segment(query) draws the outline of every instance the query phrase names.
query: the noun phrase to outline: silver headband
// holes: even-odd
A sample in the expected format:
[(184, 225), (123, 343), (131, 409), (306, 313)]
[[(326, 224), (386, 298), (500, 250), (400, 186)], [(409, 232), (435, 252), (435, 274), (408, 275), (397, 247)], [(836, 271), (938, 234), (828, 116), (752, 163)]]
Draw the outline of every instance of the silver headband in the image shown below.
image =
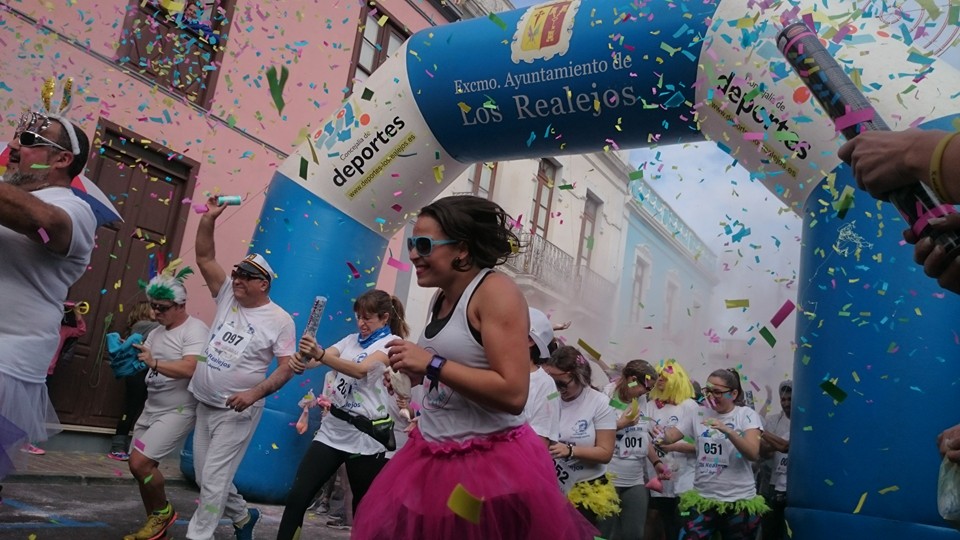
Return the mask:
[(48, 118), (58, 121), (68, 134), (71, 144), (71, 150), (74, 155), (80, 155), (80, 150), (78, 140), (73, 124), (68, 120), (59, 115), (49, 115)]

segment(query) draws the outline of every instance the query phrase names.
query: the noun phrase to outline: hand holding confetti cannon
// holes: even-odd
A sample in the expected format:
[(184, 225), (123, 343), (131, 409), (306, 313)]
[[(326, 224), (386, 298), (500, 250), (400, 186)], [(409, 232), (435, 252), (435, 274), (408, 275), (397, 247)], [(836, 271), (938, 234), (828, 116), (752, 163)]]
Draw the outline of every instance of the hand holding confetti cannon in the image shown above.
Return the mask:
[[(853, 141), (860, 133), (870, 131), (889, 131), (888, 126), (876, 113), (870, 103), (819, 40), (818, 36), (803, 23), (798, 22), (787, 26), (779, 33), (777, 40), (779, 49), (820, 104), (834, 122), (836, 127), (848, 140), (847, 152), (841, 149), (841, 157), (851, 158)], [(930, 186), (915, 180), (883, 193), (870, 193), (893, 203), (918, 238), (931, 237), (952, 259), (960, 254), (960, 238), (955, 231), (944, 231), (932, 227), (930, 221), (957, 213), (953, 206), (942, 202), (945, 197), (944, 189), (940, 185), (937, 174), (933, 179)], [(864, 183), (864, 174), (857, 160), (851, 160), (858, 185), (861, 189), (867, 189)], [(949, 139), (944, 137), (943, 142), (949, 143)], [(941, 165), (937, 159), (936, 170)]]

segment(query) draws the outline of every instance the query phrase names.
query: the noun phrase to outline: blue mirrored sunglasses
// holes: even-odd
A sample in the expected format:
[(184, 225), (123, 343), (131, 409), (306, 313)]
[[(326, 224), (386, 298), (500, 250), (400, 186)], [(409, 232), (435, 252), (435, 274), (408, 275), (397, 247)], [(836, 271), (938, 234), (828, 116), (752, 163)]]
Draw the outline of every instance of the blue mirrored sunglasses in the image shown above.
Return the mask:
[(453, 244), (459, 243), (458, 241), (449, 239), (437, 240), (427, 236), (407, 237), (407, 245), (408, 251), (416, 250), (420, 257), (426, 257), (430, 255), (434, 246)]

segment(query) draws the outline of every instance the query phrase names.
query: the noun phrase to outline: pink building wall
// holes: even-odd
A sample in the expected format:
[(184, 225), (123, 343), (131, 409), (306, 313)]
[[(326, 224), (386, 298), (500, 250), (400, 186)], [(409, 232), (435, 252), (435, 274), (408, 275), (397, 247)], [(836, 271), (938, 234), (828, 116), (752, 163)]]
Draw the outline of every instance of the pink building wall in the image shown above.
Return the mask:
[[(244, 205), (230, 209), (218, 220), (217, 258), (226, 268), (245, 254), (263, 203), (263, 193), (283, 157), (256, 141), (260, 141), (286, 153), (293, 149), (305, 134), (318, 127), (341, 102), (348, 79), (362, 4), (356, 1), (236, 1), (210, 112), (205, 111), (125, 73), (125, 68), (116, 63), (127, 9), (134, 4), (122, 1), (79, 2), (75, 0), (41, 1), (26, 0), (9, 4), (8, 8), (39, 22), (36, 26), (19, 14), (0, 9), (0, 104), (7, 138), (21, 113), (39, 102), (39, 89), (44, 79), (55, 74), (74, 77), (76, 89), (71, 117), (91, 136), (101, 117), (200, 163), (193, 200), (202, 201), (206, 192), (244, 195)], [(412, 33), (429, 25), (418, 9), (437, 22), (445, 19), (427, 3), (389, 0), (378, 3), (377, 19), (385, 13)], [(290, 74), (284, 90), (285, 107), (282, 116), (276, 112), (264, 72), (270, 67), (286, 65)], [(190, 311), (209, 322), (215, 309), (201, 279), (189, 279)], [(190, 211), (180, 254), (187, 264), (193, 264), (193, 246), (199, 215)], [(396, 270), (387, 266), (380, 285), (392, 291)], [(393, 242), (394, 258), (405, 259)], [(46, 26), (57, 33), (45, 32), (37, 26)], [(378, 24), (369, 17), (365, 24)], [(66, 42), (71, 38), (83, 46)], [(124, 276), (133, 280), (146, 276)], [(250, 134), (255, 141), (237, 132)]]

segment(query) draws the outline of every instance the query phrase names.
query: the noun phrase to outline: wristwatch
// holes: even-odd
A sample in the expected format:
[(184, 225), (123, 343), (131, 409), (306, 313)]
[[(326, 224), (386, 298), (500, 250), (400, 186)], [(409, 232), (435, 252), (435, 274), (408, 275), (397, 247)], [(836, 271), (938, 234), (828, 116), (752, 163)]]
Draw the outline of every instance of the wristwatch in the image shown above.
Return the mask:
[(435, 390), (438, 386), (440, 378), (440, 373), (441, 369), (447, 361), (447, 359), (438, 355), (434, 355), (426, 368), (426, 376), (431, 380), (430, 391)]

